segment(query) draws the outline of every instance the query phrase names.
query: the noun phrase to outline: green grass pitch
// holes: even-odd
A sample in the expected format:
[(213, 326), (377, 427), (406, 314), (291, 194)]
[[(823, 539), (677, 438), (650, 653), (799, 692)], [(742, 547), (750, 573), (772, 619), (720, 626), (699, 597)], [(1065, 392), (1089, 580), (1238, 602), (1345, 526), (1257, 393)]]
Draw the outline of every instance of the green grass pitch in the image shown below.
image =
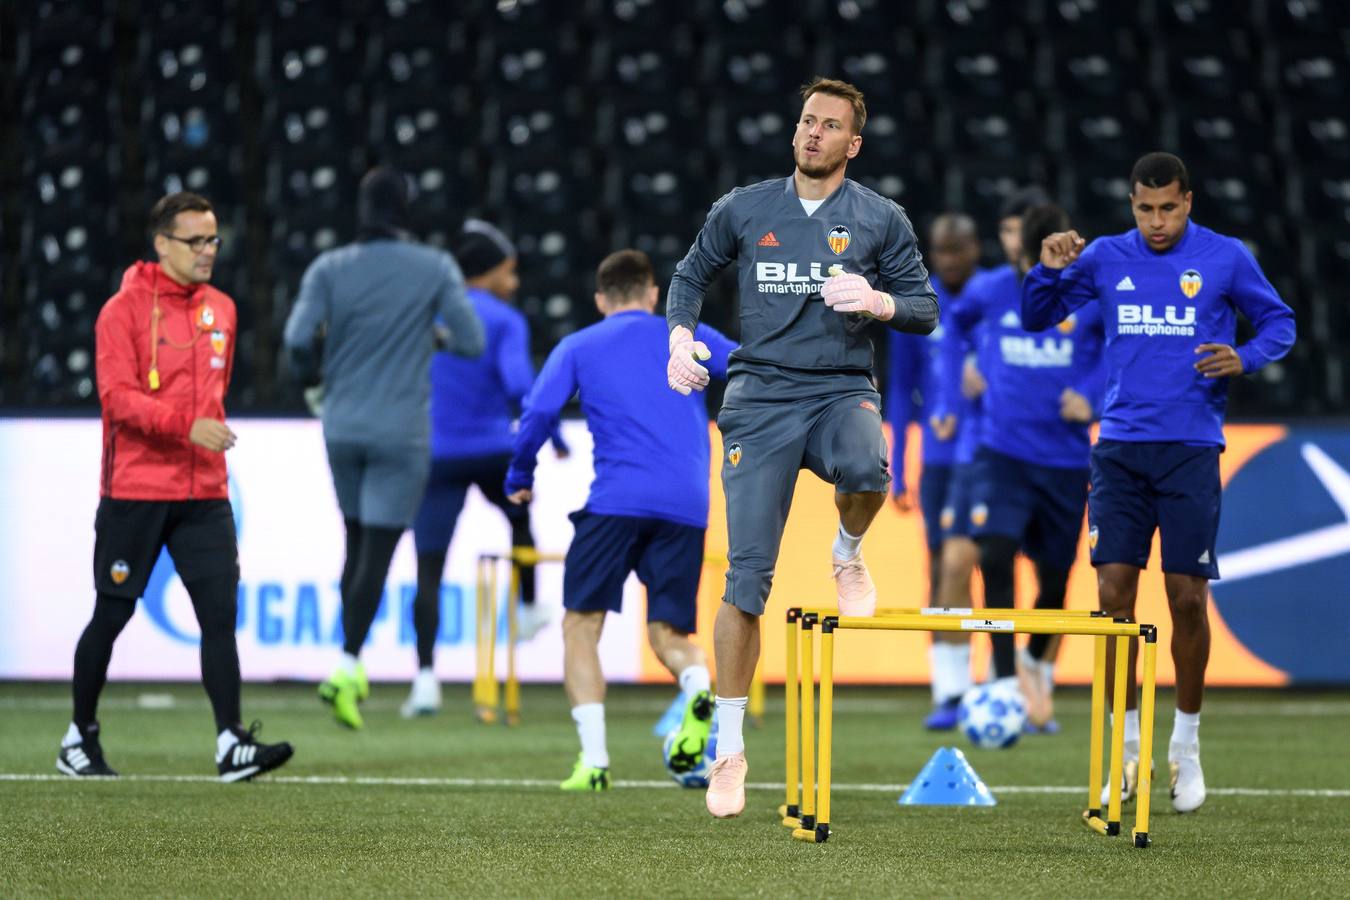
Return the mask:
[[(340, 730), (307, 686), (249, 685), (244, 710), (265, 721), (264, 739), (293, 741), (297, 755), (276, 777), (241, 786), (213, 783), (213, 734), (200, 687), (111, 684), (101, 712), (108, 761), (128, 777), (118, 782), (86, 783), (57, 777), (53, 762), (69, 713), (65, 685), (0, 685), (0, 896), (206, 896), (741, 897), (1344, 896), (1350, 881), (1350, 766), (1350, 693), (1210, 692), (1201, 738), (1210, 798), (1199, 814), (1178, 817), (1169, 807), (1165, 760), (1156, 773), (1151, 850), (1092, 834), (1078, 822), (1086, 791), (1087, 693), (1061, 691), (1058, 737), (1028, 736), (1010, 751), (966, 751), (1000, 802), (992, 809), (900, 808), (895, 799), (936, 748), (961, 739), (920, 730), (927, 694), (914, 689), (841, 688), (838, 692), (833, 838), (822, 846), (795, 843), (775, 819), (784, 777), (782, 688), (772, 688), (765, 723), (748, 737), (752, 782), (744, 817), (714, 822), (703, 809), (701, 792), (681, 790), (666, 778), (651, 727), (674, 692), (669, 688), (618, 688), (609, 694), (608, 725), (615, 788), (605, 795), (567, 796), (555, 789), (576, 756), (576, 737), (560, 687), (527, 686), (520, 728), (474, 724), (466, 685), (448, 686), (442, 714), (412, 722), (398, 718), (404, 686), (375, 686), (362, 734)], [(1171, 722), (1171, 693), (1159, 695), (1158, 742), (1164, 755)]]

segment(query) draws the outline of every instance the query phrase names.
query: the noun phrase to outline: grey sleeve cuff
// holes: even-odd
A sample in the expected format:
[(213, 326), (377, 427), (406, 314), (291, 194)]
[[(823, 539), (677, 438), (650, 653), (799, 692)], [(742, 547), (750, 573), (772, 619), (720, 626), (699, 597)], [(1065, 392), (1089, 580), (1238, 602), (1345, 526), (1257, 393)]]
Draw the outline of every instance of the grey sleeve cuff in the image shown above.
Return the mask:
[(930, 334), (937, 326), (939, 314), (939, 306), (935, 296), (928, 294), (916, 296), (899, 296), (892, 294), (895, 305), (895, 315), (886, 323), (897, 331), (925, 335)]

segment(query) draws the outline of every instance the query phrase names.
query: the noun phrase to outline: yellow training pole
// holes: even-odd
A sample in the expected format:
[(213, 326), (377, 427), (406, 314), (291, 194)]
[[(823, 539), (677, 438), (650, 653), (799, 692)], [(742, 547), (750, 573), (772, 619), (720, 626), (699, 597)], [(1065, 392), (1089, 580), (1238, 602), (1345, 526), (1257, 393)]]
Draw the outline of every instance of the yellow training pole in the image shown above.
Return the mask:
[(815, 831), (815, 841), (820, 844), (828, 839), (829, 833), (831, 790), (833, 695), (834, 631), (831, 623), (827, 622), (822, 625), (821, 642), (820, 733), (817, 820)]
[(485, 706), (489, 711), (489, 717), (485, 721), (496, 722), (499, 700), (499, 689), (496, 673), (497, 610), (499, 590), (499, 577), (500, 561), (498, 557), (492, 557), (490, 564), (485, 613), (486, 661), (487, 667), (484, 685), (485, 694), (484, 698)]
[(1106, 831), (1105, 821), (1101, 818), (1100, 797), (1102, 782), (1102, 761), (1105, 720), (1105, 689), (1107, 636), (1099, 636), (1094, 639), (1094, 659), (1091, 695), (1090, 732), (1090, 755), (1088, 804), (1084, 816), (1086, 825), (1104, 835)]
[(1135, 848), (1145, 848), (1150, 845), (1149, 822), (1156, 678), (1156, 659), (1157, 647), (1156, 628), (1150, 628), (1144, 638), (1142, 688), (1140, 703), (1140, 753), (1135, 826), (1133, 834)]
[(800, 827), (792, 832), (795, 838), (814, 840), (816, 804), (815, 778), (814, 691), (813, 628), (816, 617), (808, 616), (802, 619), (800, 634), (799, 673), (801, 685), (801, 741), (802, 785)]
[(518, 607), (517, 598), (520, 588), (520, 562), (513, 557), (511, 561), (511, 569), (510, 588), (506, 599), (508, 630), (506, 653), (506, 674), (504, 698), (505, 724), (509, 726), (519, 725), (520, 719), (520, 687), (516, 670), (516, 645), (518, 637)]
[(763, 721), (765, 702), (765, 687), (762, 675), (762, 658), (761, 664), (757, 664), (753, 674), (749, 690), (747, 708), (747, 718), (752, 727), (760, 727)]
[(798, 630), (799, 610), (791, 609), (787, 613), (786, 626), (785, 661), (785, 709), (786, 729), (785, 738), (786, 754), (786, 792), (785, 805), (778, 811), (784, 826), (796, 828), (801, 826), (799, 803), (800, 771), (799, 743), (801, 723), (799, 711), (798, 640)]
[(476, 719), (486, 724), (495, 721), (495, 712), (489, 702), (488, 682), (493, 678), (489, 646), (488, 630), (492, 619), (491, 610), (489, 575), (490, 559), (481, 555), (478, 560), (476, 583), (476, 660), (477, 666), (473, 692)]
[(1121, 635), (1115, 638), (1115, 663), (1113, 699), (1113, 717), (1110, 748), (1109, 801), (1107, 824), (1107, 835), (1112, 836), (1119, 835), (1121, 814), (1124, 731), (1126, 708), (1126, 683), (1128, 675), (1128, 659), (1129, 637)]

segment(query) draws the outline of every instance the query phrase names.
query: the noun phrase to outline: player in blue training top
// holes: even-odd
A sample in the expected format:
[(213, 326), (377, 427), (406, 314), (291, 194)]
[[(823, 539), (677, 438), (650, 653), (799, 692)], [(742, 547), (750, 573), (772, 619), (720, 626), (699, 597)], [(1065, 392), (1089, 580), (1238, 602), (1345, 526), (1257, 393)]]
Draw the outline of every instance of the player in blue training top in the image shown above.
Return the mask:
[[(886, 414), (892, 428), (891, 499), (902, 512), (911, 509), (904, 469), (908, 423), (918, 420), (922, 428), (922, 465), (918, 491), (929, 561), (930, 605), (969, 606), (970, 576), (978, 557), (963, 514), (958, 518), (953, 509), (963, 504), (964, 474), (973, 455), (971, 436), (977, 423), (978, 399), (962, 397), (957, 409), (939, 411), (941, 377), (954, 371), (958, 380), (964, 376), (963, 364), (971, 346), (964, 333), (952, 326), (948, 312), (976, 271), (981, 251), (975, 223), (967, 214), (949, 212), (936, 217), (929, 230), (929, 258), (935, 278), (930, 280), (943, 311), (938, 327), (928, 336), (890, 331)], [(946, 730), (956, 726), (958, 700), (970, 686), (969, 637), (963, 633), (933, 633), (929, 650), (934, 708), (924, 725), (931, 730)], [(964, 597), (964, 602), (953, 601), (951, 597)], [(961, 396), (959, 386), (950, 393)]]
[[(987, 380), (977, 454), (973, 464), (969, 518), (979, 549), (986, 608), (1014, 607), (1014, 561), (1020, 547), (1035, 564), (1038, 584), (1037, 608), (1063, 608), (1069, 572), (1075, 559), (1088, 492), (1089, 427), (1100, 407), (1104, 381), (1102, 321), (1094, 309), (1067, 318), (1052, 335), (1036, 335), (1024, 328), (1020, 313), (1023, 275), (1035, 264), (1033, 254), (1045, 236), (1068, 228), (1068, 218), (1058, 206), (1041, 205), (1023, 211), (1020, 263), (981, 275), (970, 285), (953, 312), (954, 320), (966, 329), (981, 321), (986, 330), (978, 351), (979, 367)], [(1021, 680), (1031, 722), (1044, 727), (1051, 719), (1049, 693), (1038, 670), (1032, 669)], [(995, 679), (1011, 679), (1017, 675), (1013, 635), (992, 635)], [(1027, 649), (1035, 664), (1047, 656), (1048, 636), (1034, 636)]]
[[(501, 487), (510, 461), (515, 415), (533, 381), (528, 322), (524, 314), (509, 305), (519, 286), (516, 247), (500, 230), (483, 220), (466, 220), (453, 253), (466, 279), (468, 298), (484, 327), (486, 346), (482, 356), (470, 359), (439, 352), (431, 362), (431, 463), (426, 489), (413, 526), (417, 556), (417, 593), (412, 609), (419, 669), (401, 713), (406, 717), (434, 713), (441, 705), (440, 687), (434, 672), (434, 650), (440, 623), (440, 588), (450, 542), (470, 487), (476, 485), (485, 498), (503, 511), (510, 524), (513, 548), (534, 549), (528, 507), (507, 502)], [(523, 566), (520, 581), (520, 640), (528, 640), (550, 621), (546, 610), (536, 605), (534, 568)], [(556, 431), (551, 437), (556, 453), (565, 457), (568, 447)]]
[[(623, 250), (606, 257), (598, 267), (596, 302), (605, 320), (566, 337), (551, 353), (526, 401), (504, 489), (513, 503), (531, 500), (536, 455), (565, 405), (577, 393), (593, 437), (595, 477), (585, 506), (571, 515), (575, 530), (564, 568), (564, 681), (582, 748), (572, 774), (560, 786), (567, 791), (597, 791), (609, 788), (604, 709), (605, 684), (597, 651), (606, 612), (621, 610), (624, 581), (633, 571), (647, 588), (648, 641), (658, 658), (677, 680), (688, 703), (667, 764), (673, 771), (691, 770), (701, 763), (713, 715), (710, 677), (703, 651), (688, 638), (696, 629), (698, 587), (702, 570), (708, 511), (709, 438), (707, 408), (702, 398), (673, 394), (663, 382), (668, 340), (665, 321), (652, 313), (659, 293), (649, 259), (638, 250)], [(713, 329), (699, 325), (696, 336), (708, 349), (707, 367), (722, 378), (734, 343)]]
[[(1229, 378), (1252, 372), (1285, 355), (1295, 341), (1295, 319), (1242, 242), (1191, 222), (1192, 195), (1185, 164), (1170, 153), (1150, 153), (1137, 161), (1131, 174), (1131, 203), (1137, 230), (1095, 240), (1089, 245), (1074, 231), (1052, 234), (1042, 244), (1039, 263), (1026, 278), (1021, 306), (1027, 328), (1048, 329), (1094, 300), (1105, 322), (1107, 379), (1099, 439), (1092, 451), (1089, 538), (1102, 610), (1116, 616), (1133, 616), (1140, 571), (1148, 562), (1154, 530), (1160, 531), (1164, 578), (1174, 630), (1171, 647), (1176, 671), (1177, 707), (1168, 754), (1173, 805), (1178, 812), (1194, 811), (1205, 801), (1205, 787), (1199, 756), (1198, 726), (1209, 650), (1208, 581), (1219, 577), (1215, 548), (1221, 497), (1219, 465)], [(1139, 720), (1134, 689), (1129, 690), (1126, 725), (1126, 793), (1132, 796), (1138, 780)], [(1256, 335), (1241, 347), (1235, 347), (1237, 312), (1251, 321)], [(1137, 648), (1131, 648), (1131, 682)]]
[(709, 375), (700, 362), (708, 353), (694, 333), (707, 285), (724, 266), (737, 260), (742, 344), (731, 356), (728, 387), (718, 419), (726, 451), (722, 475), (727, 502), (729, 562), (724, 600), (715, 624), (718, 682), (719, 756), (710, 775), (706, 803), (714, 817), (733, 817), (743, 810), (746, 772), (742, 724), (749, 686), (759, 654), (760, 626), (796, 481), (803, 467), (834, 486), (840, 521), (831, 557), (840, 611), (847, 615), (873, 615), (877, 593), (861, 557), (861, 539), (884, 502), (890, 477), (878, 395), (871, 378), (874, 350), (869, 333), (874, 319), (894, 329), (926, 334), (936, 327), (939, 309), (908, 218), (897, 204), (845, 178), (847, 162), (860, 152), (866, 112), (861, 91), (846, 82), (818, 79), (802, 89), (803, 105), (792, 143), (795, 169), (791, 176), (735, 189), (718, 201), (671, 282), (667, 313), (670, 336), (669, 385), (683, 394), (704, 387)]

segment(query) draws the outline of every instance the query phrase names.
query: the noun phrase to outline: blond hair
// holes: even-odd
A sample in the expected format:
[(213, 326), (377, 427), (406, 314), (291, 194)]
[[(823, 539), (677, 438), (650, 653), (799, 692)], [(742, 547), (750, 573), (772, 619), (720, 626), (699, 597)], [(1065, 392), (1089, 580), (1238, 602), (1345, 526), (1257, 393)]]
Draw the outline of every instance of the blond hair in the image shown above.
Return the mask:
[(815, 93), (821, 93), (848, 101), (853, 109), (854, 126), (853, 130), (855, 134), (861, 134), (867, 118), (867, 113), (863, 93), (854, 85), (845, 81), (818, 76), (810, 82), (802, 86), (800, 94), (804, 104)]

